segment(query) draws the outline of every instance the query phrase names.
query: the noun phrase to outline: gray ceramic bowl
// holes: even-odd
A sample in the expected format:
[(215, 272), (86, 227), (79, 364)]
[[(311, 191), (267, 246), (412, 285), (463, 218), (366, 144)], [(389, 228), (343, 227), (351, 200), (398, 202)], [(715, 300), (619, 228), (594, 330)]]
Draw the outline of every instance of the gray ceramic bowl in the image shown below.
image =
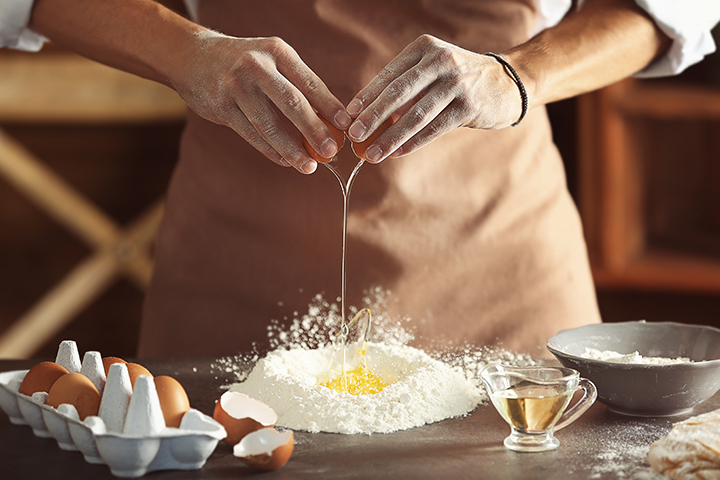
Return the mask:
[[(548, 340), (547, 347), (564, 366), (578, 370), (582, 376), (592, 381), (597, 387), (599, 400), (612, 410), (624, 414), (642, 416), (669, 416), (689, 412), (693, 407), (714, 395), (720, 388), (720, 330), (713, 327), (672, 323), (648, 323), (634, 322), (597, 324), (562, 331)], [(586, 348), (630, 354), (636, 351), (647, 357), (664, 357), (669, 358), (688, 357), (695, 362), (668, 365), (625, 364), (585, 358)]]

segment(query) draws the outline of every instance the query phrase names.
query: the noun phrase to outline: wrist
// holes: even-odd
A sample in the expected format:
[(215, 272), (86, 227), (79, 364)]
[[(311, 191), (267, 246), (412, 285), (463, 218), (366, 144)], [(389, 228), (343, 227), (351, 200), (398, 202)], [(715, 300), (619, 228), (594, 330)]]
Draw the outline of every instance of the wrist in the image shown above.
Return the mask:
[(524, 118), (528, 110), (528, 94), (523, 82), (515, 69), (510, 62), (505, 59), (504, 56), (491, 52), (487, 52), (483, 54), (494, 59), (501, 64), (506, 74), (509, 75), (517, 87), (519, 95), (520, 95), (521, 107), (520, 113), (515, 122), (510, 125), (514, 127), (518, 125)]
[(502, 54), (505, 59), (514, 69), (518, 76), (521, 80), (525, 89), (528, 101), (527, 109), (529, 110), (539, 105), (547, 103), (543, 98), (541, 85), (544, 83), (542, 72), (533, 67), (537, 64), (531, 61), (532, 56), (518, 48), (516, 48)]

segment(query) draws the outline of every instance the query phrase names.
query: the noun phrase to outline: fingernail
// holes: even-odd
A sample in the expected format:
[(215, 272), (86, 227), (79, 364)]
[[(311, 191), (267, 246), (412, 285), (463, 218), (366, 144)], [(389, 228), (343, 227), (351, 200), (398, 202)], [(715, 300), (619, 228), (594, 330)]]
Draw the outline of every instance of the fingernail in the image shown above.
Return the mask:
[(403, 152), (403, 148), (401, 147), (398, 148), (398, 149), (393, 152), (390, 156), (393, 157), (397, 157), (401, 156)]
[(379, 161), (382, 155), (382, 152), (380, 148), (374, 145), (372, 145), (372, 146), (368, 148), (365, 155), (368, 161), (375, 163), (375, 162)]
[(348, 131), (348, 135), (355, 141), (360, 141), (366, 132), (366, 128), (361, 122), (357, 121), (350, 127)]
[(335, 115), (334, 119), (336, 126), (342, 129), (346, 129), (350, 124), (352, 120), (350, 116), (346, 112), (341, 110)]
[(350, 103), (347, 108), (347, 112), (351, 115), (355, 115), (359, 114), (362, 109), (362, 103), (361, 101), (357, 99), (353, 99)]
[(332, 158), (337, 152), (337, 146), (336, 142), (332, 139), (326, 139), (321, 146), (320, 150), (321, 156), (328, 158)]
[(305, 174), (309, 174), (313, 173), (316, 169), (317, 167), (317, 163), (313, 160), (308, 160), (302, 165), (301, 169)]

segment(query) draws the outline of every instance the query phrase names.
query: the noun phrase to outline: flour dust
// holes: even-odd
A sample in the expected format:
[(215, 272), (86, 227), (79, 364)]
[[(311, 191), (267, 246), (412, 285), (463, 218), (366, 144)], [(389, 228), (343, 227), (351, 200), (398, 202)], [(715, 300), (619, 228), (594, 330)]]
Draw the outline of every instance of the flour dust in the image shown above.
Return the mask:
[[(430, 353), (408, 346), (414, 337), (408, 318), (393, 318), (387, 314), (392, 297), (389, 291), (377, 288), (366, 293), (362, 306), (348, 308), (351, 316), (364, 307), (372, 311), (372, 332), (365, 357), (371, 370), (389, 385), (381, 392), (370, 395), (352, 395), (331, 390), (318, 384), (334, 360), (338, 348), (332, 341), (340, 326), (340, 307), (318, 295), (311, 301), (306, 314), (296, 314), (289, 322), (272, 321), (267, 329), (272, 351), (264, 357), (256, 354), (218, 359), (213, 368), (234, 374), (237, 381), (229, 389), (241, 392), (269, 404), (278, 414), (278, 426), (313, 432), (360, 433), (385, 433), (412, 428), (447, 418), (466, 415), (488, 399), (478, 373), (488, 363), (499, 362), (516, 365), (532, 365), (536, 362), (528, 355), (518, 355), (502, 349), (467, 345), (449, 347)], [(356, 341), (351, 331), (349, 343)]]

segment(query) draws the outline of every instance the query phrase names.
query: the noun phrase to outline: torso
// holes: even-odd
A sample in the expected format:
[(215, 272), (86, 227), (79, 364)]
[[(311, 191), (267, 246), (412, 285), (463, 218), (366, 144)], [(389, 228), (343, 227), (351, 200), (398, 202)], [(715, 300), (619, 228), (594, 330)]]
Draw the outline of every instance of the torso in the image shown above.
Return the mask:
[[(348, 294), (351, 304), (359, 305), (364, 290), (379, 286), (392, 292), (387, 314), (412, 318), (417, 345), (445, 339), (479, 344), (501, 342), (510, 349), (533, 351), (559, 329), (599, 321), (578, 215), (566, 189), (562, 164), (554, 145), (544, 109), (533, 109), (518, 127), (489, 131), (458, 129), (410, 156), (363, 167), (353, 189), (350, 208), (348, 259)], [(249, 350), (252, 342), (259, 342), (260, 351), (267, 345), (267, 326), (271, 319), (283, 320), (303, 311), (318, 292), (332, 301), (340, 294), (341, 198), (336, 179), (324, 168), (309, 177), (271, 163), (228, 128), (215, 125), (191, 113), (183, 140), (180, 160), (168, 194), (167, 214), (158, 240), (157, 267), (146, 305), (140, 348), (140, 355), (185, 356), (229, 355)], [(278, 36), (287, 41), (345, 105), (398, 52), (422, 33), (428, 33), (476, 52), (504, 50), (527, 39), (535, 20), (534, 2), (501, 0), (391, 1), (292, 0), (268, 2), (215, 0), (200, 3), (200, 23), (234, 36)], [(353, 165), (357, 160), (347, 146), (336, 161)]]

